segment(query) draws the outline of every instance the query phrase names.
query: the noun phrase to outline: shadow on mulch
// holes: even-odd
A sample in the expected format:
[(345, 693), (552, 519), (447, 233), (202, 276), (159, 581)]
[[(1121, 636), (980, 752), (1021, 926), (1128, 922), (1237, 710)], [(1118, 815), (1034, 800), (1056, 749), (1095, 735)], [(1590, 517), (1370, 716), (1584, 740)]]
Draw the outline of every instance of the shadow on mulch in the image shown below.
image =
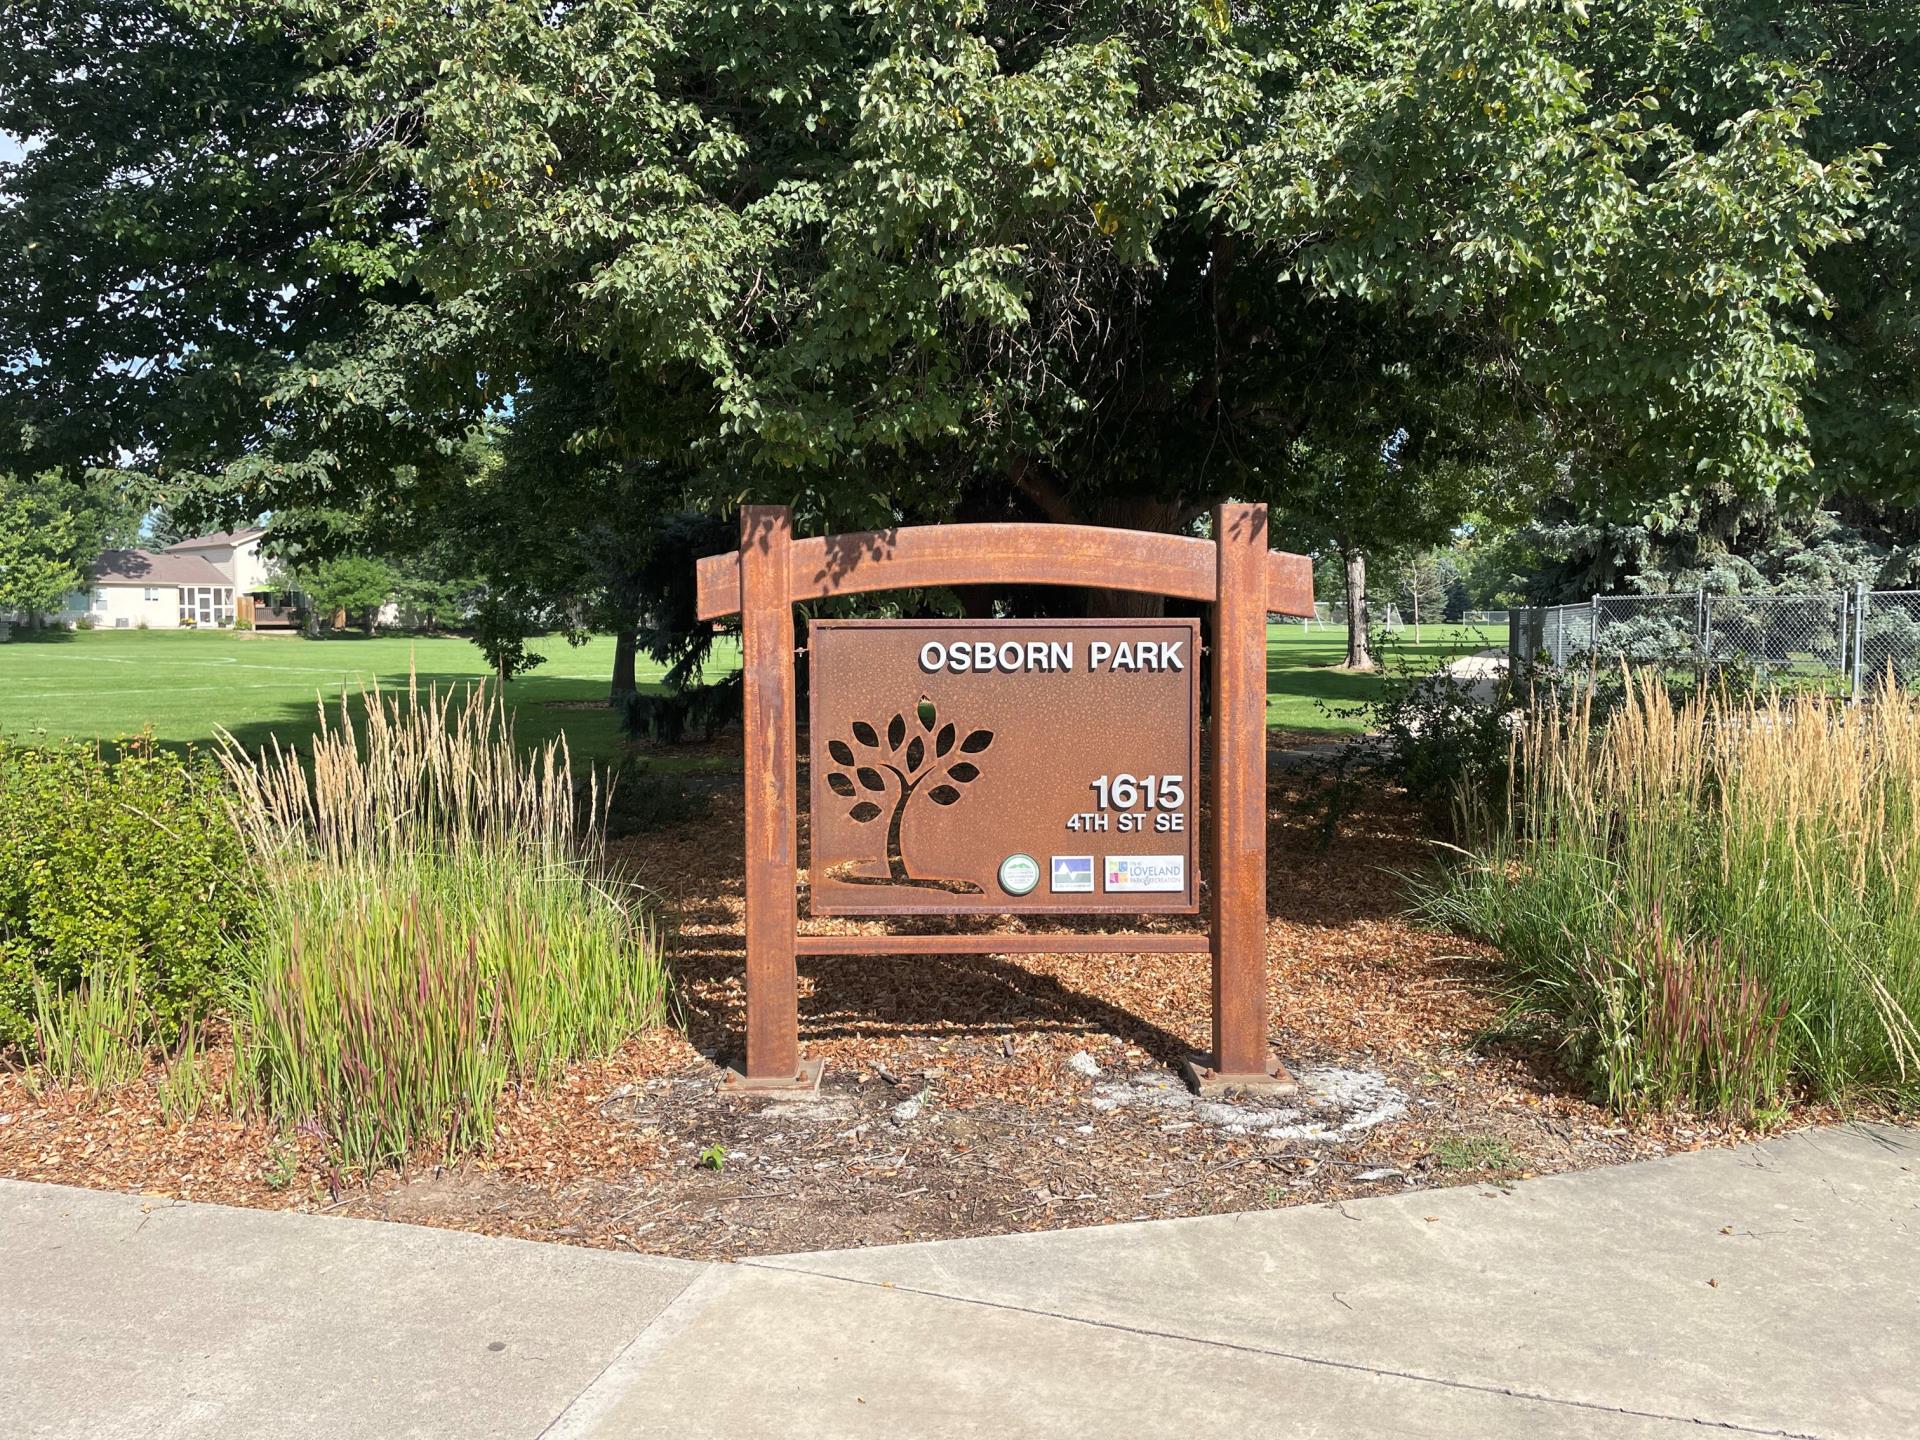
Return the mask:
[[(951, 1036), (958, 1022), (973, 1037), (1010, 1035), (1109, 1036), (1136, 1046), (1172, 1070), (1193, 1050), (1189, 1041), (1118, 1006), (1019, 964), (988, 956), (938, 957), (812, 957), (807, 962), (811, 983), (799, 1006), (803, 1040), (889, 1040)], [(694, 936), (675, 953), (670, 967), (682, 1022), (691, 1043), (706, 1055), (736, 1055), (743, 1013), (737, 1001), (744, 951), (736, 936)]]

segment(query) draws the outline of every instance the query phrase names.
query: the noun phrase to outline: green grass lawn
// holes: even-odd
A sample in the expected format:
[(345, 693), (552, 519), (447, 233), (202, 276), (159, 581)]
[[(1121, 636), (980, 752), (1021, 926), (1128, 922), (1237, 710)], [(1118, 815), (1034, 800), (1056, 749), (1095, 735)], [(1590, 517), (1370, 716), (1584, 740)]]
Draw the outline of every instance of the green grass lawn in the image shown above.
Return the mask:
[[(482, 656), (469, 641), (457, 637), (303, 638), (209, 630), (180, 632), (92, 631), (0, 644), (0, 733), (110, 739), (150, 728), (161, 741), (207, 743), (222, 725), (251, 747), (272, 734), (297, 745), (313, 730), (316, 698), (367, 687), (405, 688), (411, 671), (423, 687), (459, 685), (487, 678)], [(624, 750), (615, 715), (593, 703), (605, 699), (613, 649), (611, 638), (599, 637), (576, 648), (555, 637), (536, 644), (547, 662), (508, 685), (520, 738), (540, 742), (564, 730), (576, 757), (615, 760)], [(1362, 729), (1360, 718), (1326, 713), (1325, 707), (1349, 707), (1378, 694), (1380, 678), (1334, 670), (1345, 653), (1342, 631), (1275, 625), (1269, 631), (1269, 724), (1291, 730), (1337, 732)], [(1386, 650), (1382, 660), (1410, 659), (1425, 669), (1490, 644), (1504, 644), (1505, 633), (1433, 625), (1416, 648), (1408, 632)], [(712, 674), (737, 665), (737, 651), (725, 641)], [(657, 685), (661, 670), (642, 661), (642, 686)]]
[[(333, 637), (315, 640), (295, 636), (211, 631), (92, 631), (0, 644), (0, 733), (110, 739), (149, 728), (162, 741), (207, 743), (221, 725), (250, 747), (277, 733), (283, 742), (299, 743), (314, 729), (316, 698), (364, 688), (405, 689), (411, 672), (422, 686), (456, 687), (489, 677), (485, 661), (471, 641), (456, 637)], [(597, 637), (577, 648), (554, 636), (534, 644), (547, 661), (507, 686), (521, 740), (537, 743), (564, 731), (575, 756), (610, 762), (624, 749), (616, 717), (604, 704), (615, 649), (611, 638)], [(662, 670), (642, 659), (639, 676), (644, 687), (657, 685)], [(728, 645), (715, 669), (737, 667), (737, 651)]]
[[(1317, 627), (1308, 632), (1297, 625), (1270, 625), (1268, 633), (1268, 722), (1270, 727), (1321, 733), (1353, 733), (1367, 728), (1363, 715), (1341, 714), (1380, 696), (1383, 674), (1349, 672), (1337, 668), (1345, 656), (1346, 641), (1344, 629)], [(1423, 672), (1433, 670), (1449, 660), (1491, 647), (1505, 650), (1507, 627), (1444, 625), (1422, 625), (1420, 644), (1415, 644), (1410, 626), (1376, 650), (1375, 658), (1386, 671), (1405, 664)]]

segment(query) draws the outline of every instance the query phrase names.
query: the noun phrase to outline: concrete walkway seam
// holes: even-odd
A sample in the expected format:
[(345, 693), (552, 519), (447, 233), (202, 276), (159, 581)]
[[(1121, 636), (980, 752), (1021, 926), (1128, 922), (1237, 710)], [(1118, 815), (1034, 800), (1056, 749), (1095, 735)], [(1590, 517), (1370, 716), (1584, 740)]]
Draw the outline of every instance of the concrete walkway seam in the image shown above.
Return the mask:
[(1756, 1427), (1705, 1417), (1665, 1413), (1559, 1397), (1507, 1387), (1410, 1372), (1171, 1331), (1162, 1330), (939, 1291), (893, 1282), (879, 1282), (778, 1264), (760, 1259), (746, 1259), (736, 1262), (744, 1268), (755, 1268), (991, 1309), (1007, 1311), (1153, 1339), (1183, 1343), (1449, 1389), (1631, 1418), (1690, 1425), (1773, 1440), (1829, 1440), (1818, 1432)]
[(724, 1287), (729, 1277), (725, 1266), (712, 1263), (687, 1282), (673, 1299), (646, 1325), (539, 1435), (536, 1440), (588, 1440), (624, 1396), (641, 1380), (656, 1353), (681, 1332)]

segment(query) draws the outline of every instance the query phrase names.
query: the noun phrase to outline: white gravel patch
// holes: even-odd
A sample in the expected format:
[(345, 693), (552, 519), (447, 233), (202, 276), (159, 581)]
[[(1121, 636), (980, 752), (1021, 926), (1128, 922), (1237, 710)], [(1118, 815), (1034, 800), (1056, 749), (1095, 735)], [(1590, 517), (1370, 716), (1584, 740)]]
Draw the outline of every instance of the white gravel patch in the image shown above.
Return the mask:
[(1334, 1067), (1312, 1067), (1294, 1072), (1301, 1089), (1289, 1096), (1232, 1101), (1198, 1098), (1178, 1079), (1163, 1071), (1144, 1072), (1098, 1085), (1089, 1103), (1097, 1111), (1109, 1113), (1125, 1108), (1156, 1111), (1170, 1120), (1208, 1125), (1226, 1132), (1283, 1140), (1318, 1141), (1341, 1139), (1401, 1117), (1407, 1110), (1408, 1096), (1379, 1073)]

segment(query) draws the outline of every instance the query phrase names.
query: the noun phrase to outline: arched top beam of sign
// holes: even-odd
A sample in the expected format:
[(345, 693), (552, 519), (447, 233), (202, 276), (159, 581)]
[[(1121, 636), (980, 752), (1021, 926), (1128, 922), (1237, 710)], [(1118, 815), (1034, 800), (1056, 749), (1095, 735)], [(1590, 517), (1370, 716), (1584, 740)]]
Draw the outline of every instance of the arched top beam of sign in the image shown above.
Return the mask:
[[(899, 528), (794, 540), (791, 544), (787, 600), (796, 602), (895, 589), (978, 584), (1054, 585), (1154, 593), (1207, 602), (1217, 600), (1218, 548), (1212, 540), (1111, 528), (1040, 523), (987, 523)], [(1312, 564), (1307, 556), (1268, 550), (1265, 565), (1265, 610), (1298, 617), (1313, 615)], [(710, 621), (740, 611), (741, 567), (738, 551), (702, 558), (697, 562), (697, 615)]]

